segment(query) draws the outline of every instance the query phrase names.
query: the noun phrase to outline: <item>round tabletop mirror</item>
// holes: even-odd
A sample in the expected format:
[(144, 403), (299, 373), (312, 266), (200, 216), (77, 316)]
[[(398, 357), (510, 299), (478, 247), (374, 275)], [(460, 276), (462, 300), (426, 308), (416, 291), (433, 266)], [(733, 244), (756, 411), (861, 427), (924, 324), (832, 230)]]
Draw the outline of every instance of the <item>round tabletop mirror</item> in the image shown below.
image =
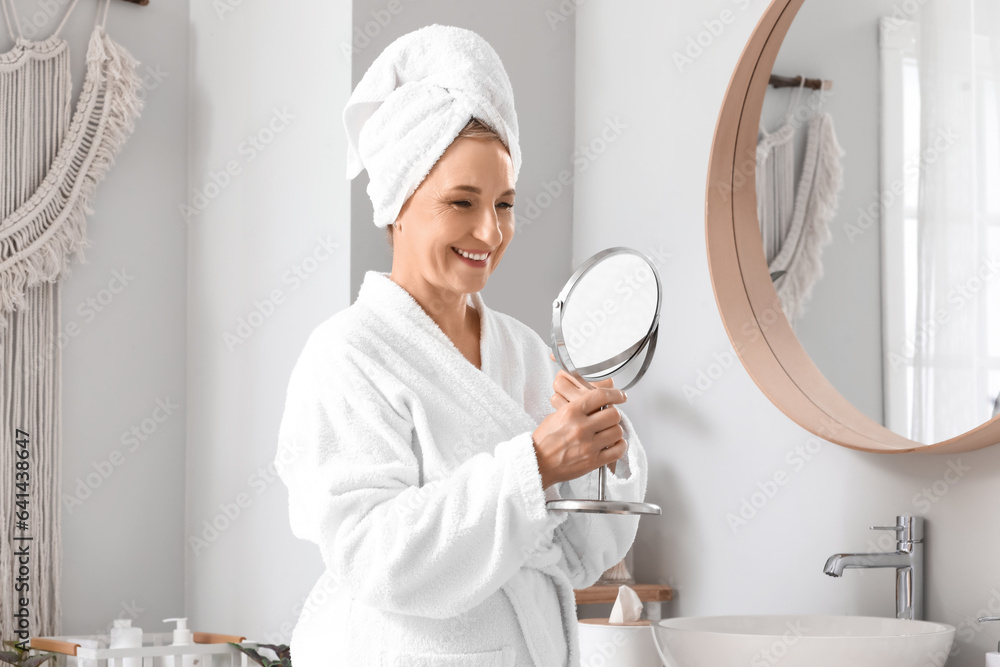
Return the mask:
[[(553, 303), (553, 322), (551, 342), (554, 357), (566, 372), (589, 388), (590, 382), (615, 377), (617, 388), (624, 390), (634, 385), (645, 374), (655, 349), (661, 300), (660, 280), (656, 268), (645, 255), (629, 248), (613, 247), (599, 252), (584, 262), (574, 273)], [(598, 499), (560, 499), (547, 501), (549, 510), (615, 514), (661, 514), (660, 507), (647, 503), (606, 500), (606, 465), (599, 468)]]
[(762, 390), (783, 412), (814, 433), (842, 445), (874, 452), (952, 452), (1000, 443), (1000, 187), (1000, 13), (997, 2), (930, 0), (902, 5), (892, 0), (850, 0), (832, 4), (816, 0), (774, 0), (765, 12), (737, 65), (720, 114), (713, 147), (707, 194), (707, 241), (713, 284), (724, 323), (741, 360)]
[[(570, 279), (554, 303), (552, 337), (554, 354), (565, 370), (589, 386), (589, 380), (600, 380), (614, 376), (625, 376), (615, 383), (622, 391), (632, 386), (642, 377), (655, 349), (660, 303), (660, 285), (657, 270), (646, 257), (631, 249), (617, 247), (601, 251), (583, 263)], [(632, 363), (641, 358), (642, 364)]]

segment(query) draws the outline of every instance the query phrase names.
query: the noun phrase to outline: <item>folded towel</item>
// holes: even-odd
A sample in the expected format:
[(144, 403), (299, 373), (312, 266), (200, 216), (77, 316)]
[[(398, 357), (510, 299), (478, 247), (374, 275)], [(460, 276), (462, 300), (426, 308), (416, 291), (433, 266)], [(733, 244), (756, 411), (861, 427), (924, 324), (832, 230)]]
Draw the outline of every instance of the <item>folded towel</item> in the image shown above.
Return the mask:
[(354, 90), (344, 110), (343, 119), (348, 138), (347, 178), (352, 179), (364, 169), (368, 169), (370, 181), (367, 190), (374, 207), (374, 223), (379, 227), (391, 226), (404, 204), (469, 120), (477, 117), (500, 135), (510, 154), (516, 182), (521, 160), (518, 139), (518, 127), (511, 84), (498, 55), (480, 35), (467, 29), (435, 24), (400, 36), (376, 58)]

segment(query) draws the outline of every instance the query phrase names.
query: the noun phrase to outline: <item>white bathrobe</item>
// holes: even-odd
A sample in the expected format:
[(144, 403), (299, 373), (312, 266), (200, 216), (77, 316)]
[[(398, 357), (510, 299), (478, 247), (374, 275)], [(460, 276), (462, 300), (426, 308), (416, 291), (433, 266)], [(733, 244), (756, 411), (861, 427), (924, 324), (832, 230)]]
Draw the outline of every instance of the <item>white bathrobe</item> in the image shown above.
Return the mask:
[[(486, 307), (479, 292), (468, 296), (481, 318), (481, 371), (468, 361), (414, 299), (383, 272), (368, 271), (355, 304), (330, 317), (312, 332), (291, 375), (275, 463), (289, 492), (289, 516), (293, 535), (318, 544), (326, 569), (308, 598), (290, 641), (294, 667), (576, 667), (580, 663), (574, 588), (586, 588), (625, 556), (634, 539), (640, 517), (548, 511), (544, 502), (555, 497), (597, 498), (597, 471), (543, 490), (531, 433), (553, 409), (549, 402), (558, 368), (541, 336), (520, 321)], [(647, 482), (646, 456), (623, 411), (621, 421), (629, 448), (607, 479), (608, 499), (643, 501)]]

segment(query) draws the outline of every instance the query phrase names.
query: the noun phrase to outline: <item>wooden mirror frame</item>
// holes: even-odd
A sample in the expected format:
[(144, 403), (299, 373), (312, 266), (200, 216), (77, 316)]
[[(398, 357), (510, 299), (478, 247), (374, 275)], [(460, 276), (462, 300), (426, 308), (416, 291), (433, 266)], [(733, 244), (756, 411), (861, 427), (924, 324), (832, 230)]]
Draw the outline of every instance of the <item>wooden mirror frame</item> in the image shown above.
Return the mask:
[(947, 454), (970, 451), (1000, 443), (1000, 417), (996, 417), (965, 434), (934, 444), (923, 444), (894, 433), (856, 408), (829, 383), (807, 354), (785, 316), (769, 274), (760, 234), (755, 187), (758, 133), (764, 99), (777, 54), (804, 0), (772, 0), (751, 36), (732, 75), (717, 122), (710, 157), (706, 196), (706, 239), (710, 273), (716, 301), (728, 335), (745, 368), (766, 397), (788, 417), (812, 433), (834, 443), (857, 450), (880, 453), (913, 452)]

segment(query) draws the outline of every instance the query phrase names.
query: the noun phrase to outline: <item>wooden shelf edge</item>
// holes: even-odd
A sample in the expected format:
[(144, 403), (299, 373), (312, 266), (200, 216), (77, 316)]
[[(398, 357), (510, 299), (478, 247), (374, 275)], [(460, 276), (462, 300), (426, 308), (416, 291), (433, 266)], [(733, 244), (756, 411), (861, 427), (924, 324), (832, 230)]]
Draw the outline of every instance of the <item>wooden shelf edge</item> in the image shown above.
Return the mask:
[[(584, 589), (574, 589), (576, 605), (587, 604), (614, 603), (618, 595), (619, 585), (595, 585)], [(642, 602), (665, 602), (673, 599), (673, 589), (669, 586), (654, 584), (638, 584), (628, 586), (634, 590)]]

